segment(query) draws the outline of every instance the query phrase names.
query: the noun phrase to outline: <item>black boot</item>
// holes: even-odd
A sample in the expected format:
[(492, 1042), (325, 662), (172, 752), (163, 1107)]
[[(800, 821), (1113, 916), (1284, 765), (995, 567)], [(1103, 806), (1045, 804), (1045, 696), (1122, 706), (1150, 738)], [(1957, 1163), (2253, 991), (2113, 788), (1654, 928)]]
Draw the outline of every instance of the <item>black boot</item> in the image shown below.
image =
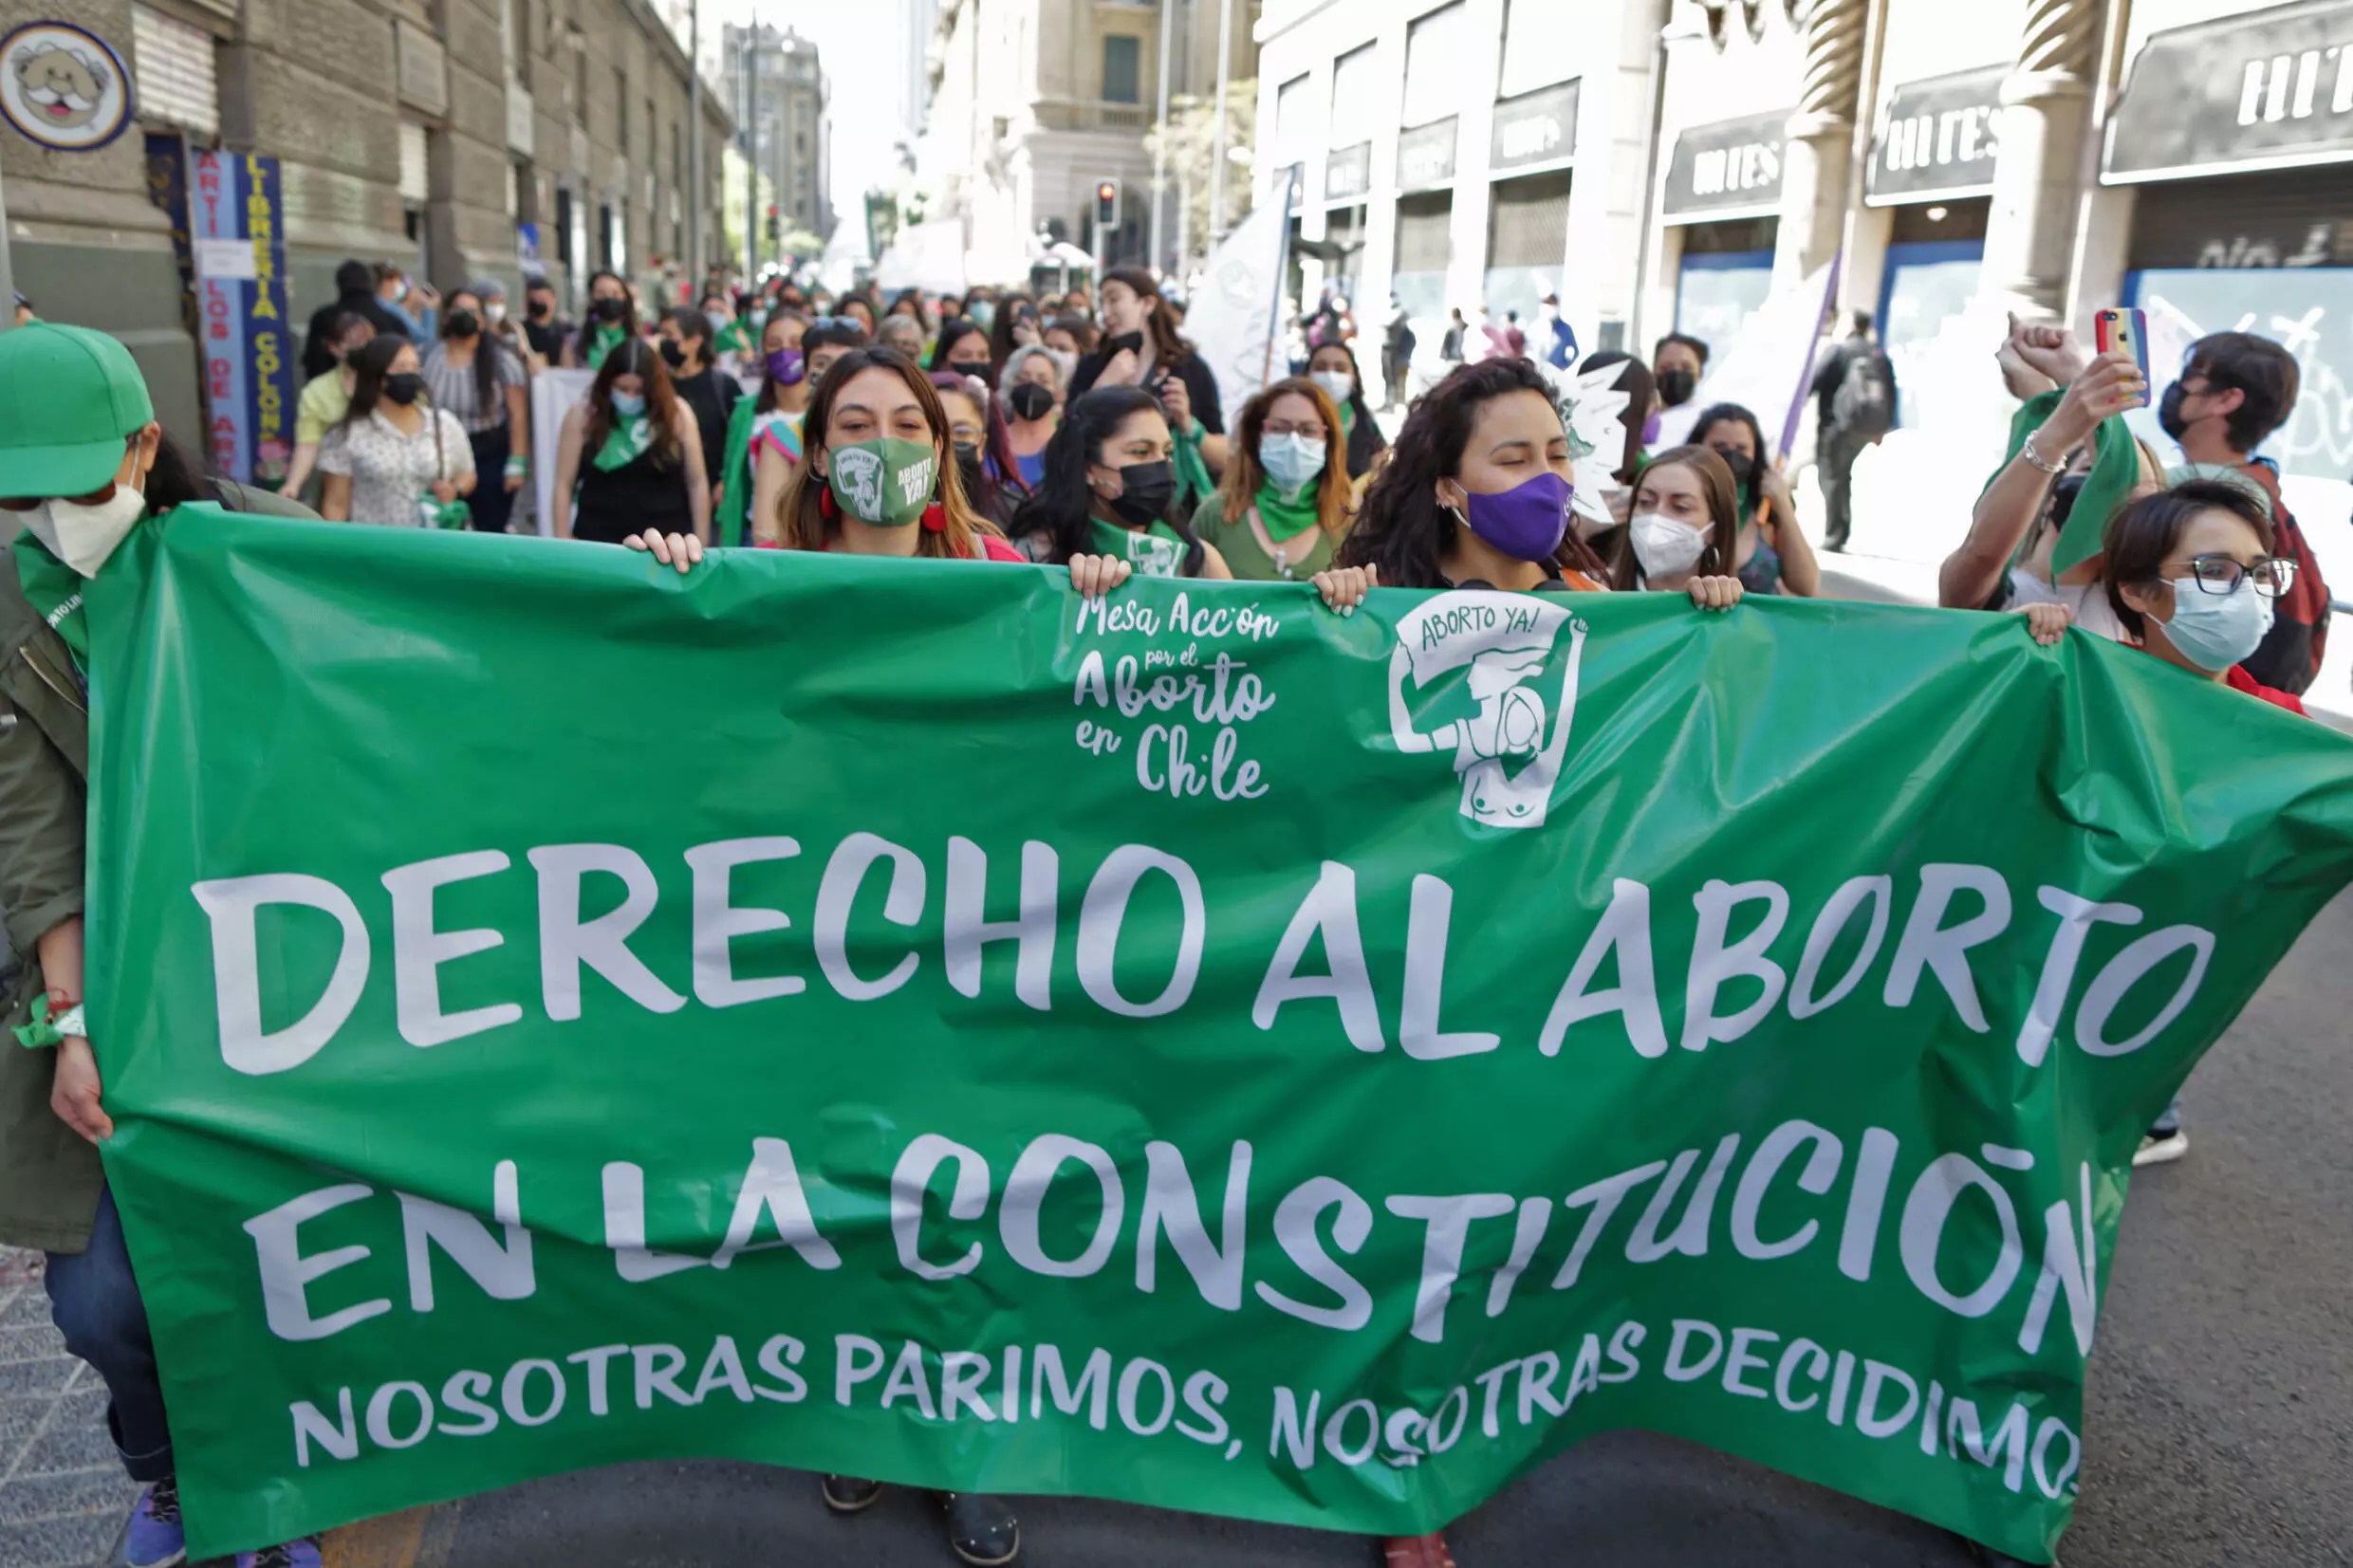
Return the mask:
[(880, 1484), (873, 1481), (832, 1475), (822, 1477), (821, 1490), (825, 1503), (829, 1510), (839, 1514), (856, 1513), (870, 1507), (880, 1497), (882, 1489)]
[(1013, 1562), (1019, 1551), (1019, 1526), (1012, 1510), (1003, 1499), (988, 1494), (945, 1493), (950, 1544), (959, 1560), (975, 1568), (996, 1568)]

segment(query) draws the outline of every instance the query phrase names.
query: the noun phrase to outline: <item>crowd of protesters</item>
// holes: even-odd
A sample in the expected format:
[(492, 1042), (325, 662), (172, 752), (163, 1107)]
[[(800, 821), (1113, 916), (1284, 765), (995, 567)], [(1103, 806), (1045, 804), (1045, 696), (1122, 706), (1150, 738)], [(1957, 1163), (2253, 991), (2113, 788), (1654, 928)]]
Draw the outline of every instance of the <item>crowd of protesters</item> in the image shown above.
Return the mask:
[[(0, 683), (0, 904), (29, 972), (16, 1018), (46, 1050), (0, 1052), (0, 1241), (44, 1248), (57, 1323), (109, 1388), (113, 1439), (142, 1493), (125, 1541), (133, 1568), (162, 1568), (182, 1550), (170, 1440), (139, 1289), (94, 1147), (113, 1130), (82, 1015), (87, 637), (79, 592), (133, 527), (185, 502), (379, 526), (547, 531), (561, 538), (643, 549), (682, 573), (724, 546), (1065, 566), (1078, 594), (1100, 597), (1138, 575), (1311, 582), (1333, 612), (1351, 615), (1372, 588), (1676, 593), (1716, 614), (1751, 596), (1818, 596), (1825, 579), (1778, 453), (1749, 408), (1706, 402), (1682, 445), (1649, 451), (1656, 415), (1705, 397), (1710, 345), (1671, 333), (1647, 361), (1618, 351), (1583, 359), (1551, 300), (1527, 331), (1515, 317), (1448, 331), (1444, 373), (1384, 434), (1368, 395), (1344, 299), (1304, 321), (1292, 369), (1232, 409), (1184, 331), (1182, 306), (1149, 271), (1120, 269), (1059, 296), (836, 293), (786, 279), (663, 305), (608, 271), (588, 278), (575, 322), (544, 279), (528, 283), (519, 318), (491, 279), (439, 295), (397, 268), (351, 262), (308, 327), (293, 463), (277, 493), (209, 476), (162, 433), (129, 352), (102, 333), (37, 323), (0, 335), (0, 393), (24, 419), (0, 440), (0, 505), (25, 525), (0, 580), (0, 634), (40, 684)], [(1939, 580), (1946, 607), (2024, 613), (2018, 636), (2055, 642), (2070, 624), (2254, 700), (2297, 712), (2325, 649), (2328, 593), (2259, 447), (2294, 408), (2297, 365), (2276, 341), (2234, 331), (2201, 340), (2158, 406), (2186, 462), (2168, 470), (2120, 421), (2154, 392), (2129, 354), (2086, 355), (2064, 329), (2014, 323), (1998, 354), (2020, 402), (2010, 449)], [(1853, 455), (1893, 423), (1895, 386), (1862, 319), (1817, 373), (1831, 549), (1843, 543)], [(1625, 400), (1607, 441), (1605, 507), (1572, 507), (1578, 452), (1563, 404), (1569, 378), (1605, 382)], [(1020, 1528), (1005, 1499), (964, 1493), (945, 1498), (951, 1545), (966, 1563), (1011, 1562)], [(547, 452), (531, 442), (529, 387), (557, 367), (588, 377)], [(1380, 404), (1402, 403), (1413, 335), (1395, 307), (1380, 342)], [(1383, 1542), (1390, 1568), (1439, 1568), (1453, 1559), (1438, 1535)], [(875, 1482), (824, 1477), (825, 1503), (847, 1514), (875, 1501)], [(538, 461), (553, 463), (553, 516), (518, 516)], [(2187, 1144), (2172, 1113), (2143, 1141), (2143, 1160), (2175, 1159)], [(244, 1556), (247, 1565), (318, 1564), (315, 1541)]]

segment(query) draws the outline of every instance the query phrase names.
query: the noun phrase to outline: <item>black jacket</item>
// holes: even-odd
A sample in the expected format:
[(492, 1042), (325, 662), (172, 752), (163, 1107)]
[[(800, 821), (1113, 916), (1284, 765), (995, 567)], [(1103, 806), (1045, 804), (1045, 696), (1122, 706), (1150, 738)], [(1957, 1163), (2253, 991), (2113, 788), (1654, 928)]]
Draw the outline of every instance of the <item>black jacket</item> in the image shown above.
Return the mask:
[(336, 302), (322, 307), (311, 316), (303, 353), (302, 368), (306, 380), (336, 367), (334, 324), (341, 314), (355, 313), (367, 318), (380, 335), (410, 336), (410, 328), (397, 315), (385, 308), (372, 289), (342, 294)]
[[(1196, 355), (1188, 353), (1174, 361), (1156, 361), (1146, 373), (1147, 387), (1164, 374), (1173, 374), (1186, 384), (1193, 416), (1209, 434), (1226, 434), (1216, 379)], [(1092, 388), (1114, 354), (1102, 348), (1081, 360), (1074, 373), (1067, 396), (1073, 399)]]

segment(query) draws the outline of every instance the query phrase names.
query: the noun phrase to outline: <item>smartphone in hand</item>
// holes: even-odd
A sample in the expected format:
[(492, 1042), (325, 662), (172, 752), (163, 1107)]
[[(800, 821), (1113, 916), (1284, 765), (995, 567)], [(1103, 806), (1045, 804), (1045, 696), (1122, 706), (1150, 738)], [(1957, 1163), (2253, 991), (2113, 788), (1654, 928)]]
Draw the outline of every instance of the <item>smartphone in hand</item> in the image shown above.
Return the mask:
[(2140, 308), (2103, 308), (2095, 314), (2096, 351), (2103, 354), (2118, 349), (2132, 353), (2145, 383), (2149, 380), (2150, 371), (2145, 313)]

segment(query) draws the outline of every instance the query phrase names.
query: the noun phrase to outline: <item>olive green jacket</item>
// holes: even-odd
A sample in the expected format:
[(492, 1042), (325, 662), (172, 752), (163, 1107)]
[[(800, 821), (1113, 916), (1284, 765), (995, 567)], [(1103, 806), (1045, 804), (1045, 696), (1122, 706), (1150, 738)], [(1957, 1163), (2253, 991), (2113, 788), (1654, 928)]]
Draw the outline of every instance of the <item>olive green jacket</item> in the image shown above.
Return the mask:
[[(25, 599), (12, 549), (0, 543), (0, 903), (9, 945), (24, 962), (22, 977), (5, 997), (6, 1026), (28, 1022), (31, 1000), (46, 989), (36, 955), (39, 938), (83, 910), (86, 782), (89, 735), (86, 693), (66, 645)], [(104, 1178), (97, 1151), (55, 1115), (49, 1105), (55, 1052), (22, 1048), (11, 1034), (0, 1032), (0, 1244), (64, 1253), (84, 1252)], [(221, 482), (222, 500), (239, 510), (315, 518), (315, 514), (273, 495)]]

